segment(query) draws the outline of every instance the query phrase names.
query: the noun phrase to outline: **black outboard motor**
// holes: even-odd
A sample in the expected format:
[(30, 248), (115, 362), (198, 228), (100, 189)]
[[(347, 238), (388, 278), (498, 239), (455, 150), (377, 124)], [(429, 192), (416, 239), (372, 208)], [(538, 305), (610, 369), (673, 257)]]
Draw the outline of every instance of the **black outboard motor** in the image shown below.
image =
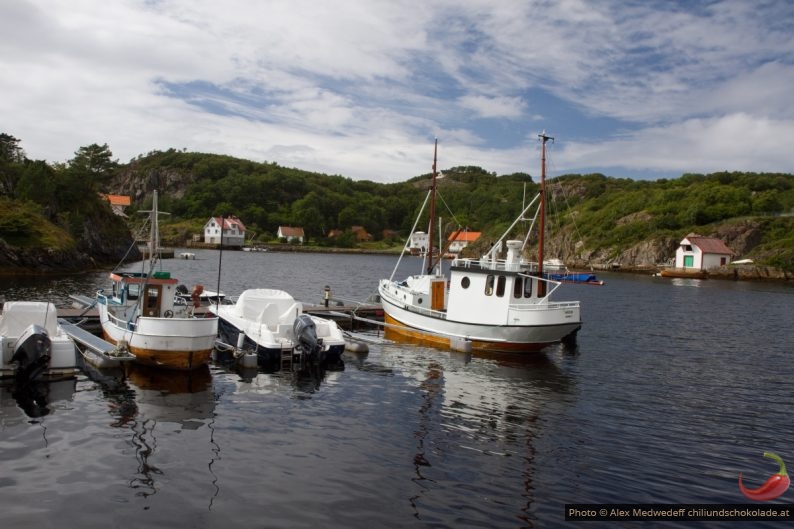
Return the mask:
[(317, 360), (322, 362), (324, 358), (323, 345), (322, 339), (318, 338), (316, 332), (316, 326), (314, 322), (308, 314), (301, 314), (294, 320), (293, 327), (293, 333), (298, 345), (309, 360)]
[(51, 342), (46, 330), (42, 326), (35, 324), (31, 324), (24, 331), (17, 342), (12, 356), (11, 361), (17, 363), (16, 377), (18, 382), (29, 382), (35, 380), (47, 367), (50, 360), (51, 346)]

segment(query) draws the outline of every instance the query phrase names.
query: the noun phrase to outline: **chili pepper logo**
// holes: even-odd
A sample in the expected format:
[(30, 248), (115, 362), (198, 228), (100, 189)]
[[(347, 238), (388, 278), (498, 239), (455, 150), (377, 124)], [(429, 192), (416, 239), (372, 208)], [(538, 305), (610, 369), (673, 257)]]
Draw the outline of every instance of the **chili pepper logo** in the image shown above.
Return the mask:
[(749, 489), (745, 488), (742, 482), (742, 475), (740, 472), (739, 481), (739, 487), (743, 495), (751, 500), (760, 501), (766, 501), (774, 499), (783, 494), (788, 488), (790, 484), (790, 479), (786, 471), (785, 465), (781, 458), (775, 454), (770, 452), (765, 452), (763, 455), (768, 458), (773, 459), (779, 464), (779, 472), (769, 477), (764, 484), (755, 489)]

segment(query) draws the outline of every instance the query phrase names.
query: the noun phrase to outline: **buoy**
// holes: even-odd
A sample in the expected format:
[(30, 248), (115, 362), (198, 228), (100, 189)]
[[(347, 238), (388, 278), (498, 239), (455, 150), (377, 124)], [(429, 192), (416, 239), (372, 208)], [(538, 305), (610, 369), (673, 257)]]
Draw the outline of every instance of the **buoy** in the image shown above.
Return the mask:
[(241, 363), (242, 367), (246, 368), (257, 367), (257, 353), (247, 353), (242, 356)]
[(345, 340), (345, 350), (356, 353), (368, 353), (369, 348), (367, 344), (363, 342), (349, 340)]
[(466, 353), (470, 353), (472, 350), (472, 341), (466, 338), (450, 337), (450, 350), (458, 351)]

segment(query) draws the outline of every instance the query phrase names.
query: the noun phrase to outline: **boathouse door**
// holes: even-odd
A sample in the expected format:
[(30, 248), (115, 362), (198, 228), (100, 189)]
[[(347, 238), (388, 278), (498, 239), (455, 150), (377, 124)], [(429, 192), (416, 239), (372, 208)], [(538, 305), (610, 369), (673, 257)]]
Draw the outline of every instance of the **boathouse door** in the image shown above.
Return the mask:
[(144, 316), (151, 317), (160, 317), (160, 312), (162, 288), (161, 285), (148, 285), (145, 291), (143, 303), (144, 312)]
[(694, 265), (694, 256), (690, 255), (686, 255), (685, 257), (684, 255), (684, 268), (692, 268)]

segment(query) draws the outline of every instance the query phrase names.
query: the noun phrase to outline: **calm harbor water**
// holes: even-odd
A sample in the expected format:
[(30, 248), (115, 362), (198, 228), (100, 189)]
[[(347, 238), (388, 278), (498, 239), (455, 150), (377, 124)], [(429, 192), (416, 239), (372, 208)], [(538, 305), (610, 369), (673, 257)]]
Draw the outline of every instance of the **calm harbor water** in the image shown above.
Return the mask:
[[(791, 285), (667, 279), (604, 273), (605, 287), (566, 285), (558, 299), (581, 299), (584, 323), (575, 350), (556, 346), (528, 359), (502, 356), (485, 357), (396, 344), (372, 345), (368, 354), (345, 354), (343, 368), (331, 371), (236, 372), (220, 365), (186, 375), (133, 368), (127, 373), (87, 371), (74, 380), (55, 383), (39, 395), (14, 394), (9, 387), (0, 388), (0, 506), (5, 527), (172, 527), (277, 528), (330, 527), (557, 527), (585, 522), (564, 522), (565, 503), (747, 503), (736, 484), (740, 472), (753, 488), (778, 469), (762, 452), (773, 451), (794, 467), (794, 324), (794, 289)], [(282, 288), (301, 301), (319, 303), (326, 284), (338, 298), (362, 300), (374, 292), (379, 278), (390, 276), (397, 257), (348, 255), (223, 252), (220, 289), (232, 296), (252, 287)], [(60, 278), (1, 278), (0, 293), (6, 299), (42, 299), (70, 305), (69, 293), (91, 294), (105, 285), (105, 272)], [(218, 251), (197, 251), (197, 260), (167, 260), (164, 267), (188, 286), (199, 283), (215, 291), (218, 280)], [(738, 527), (737, 522), (587, 522), (586, 527)], [(418, 262), (407, 260), (399, 274), (419, 272)], [(794, 489), (775, 502), (794, 503)], [(773, 522), (752, 522), (752, 527), (776, 527)]]

